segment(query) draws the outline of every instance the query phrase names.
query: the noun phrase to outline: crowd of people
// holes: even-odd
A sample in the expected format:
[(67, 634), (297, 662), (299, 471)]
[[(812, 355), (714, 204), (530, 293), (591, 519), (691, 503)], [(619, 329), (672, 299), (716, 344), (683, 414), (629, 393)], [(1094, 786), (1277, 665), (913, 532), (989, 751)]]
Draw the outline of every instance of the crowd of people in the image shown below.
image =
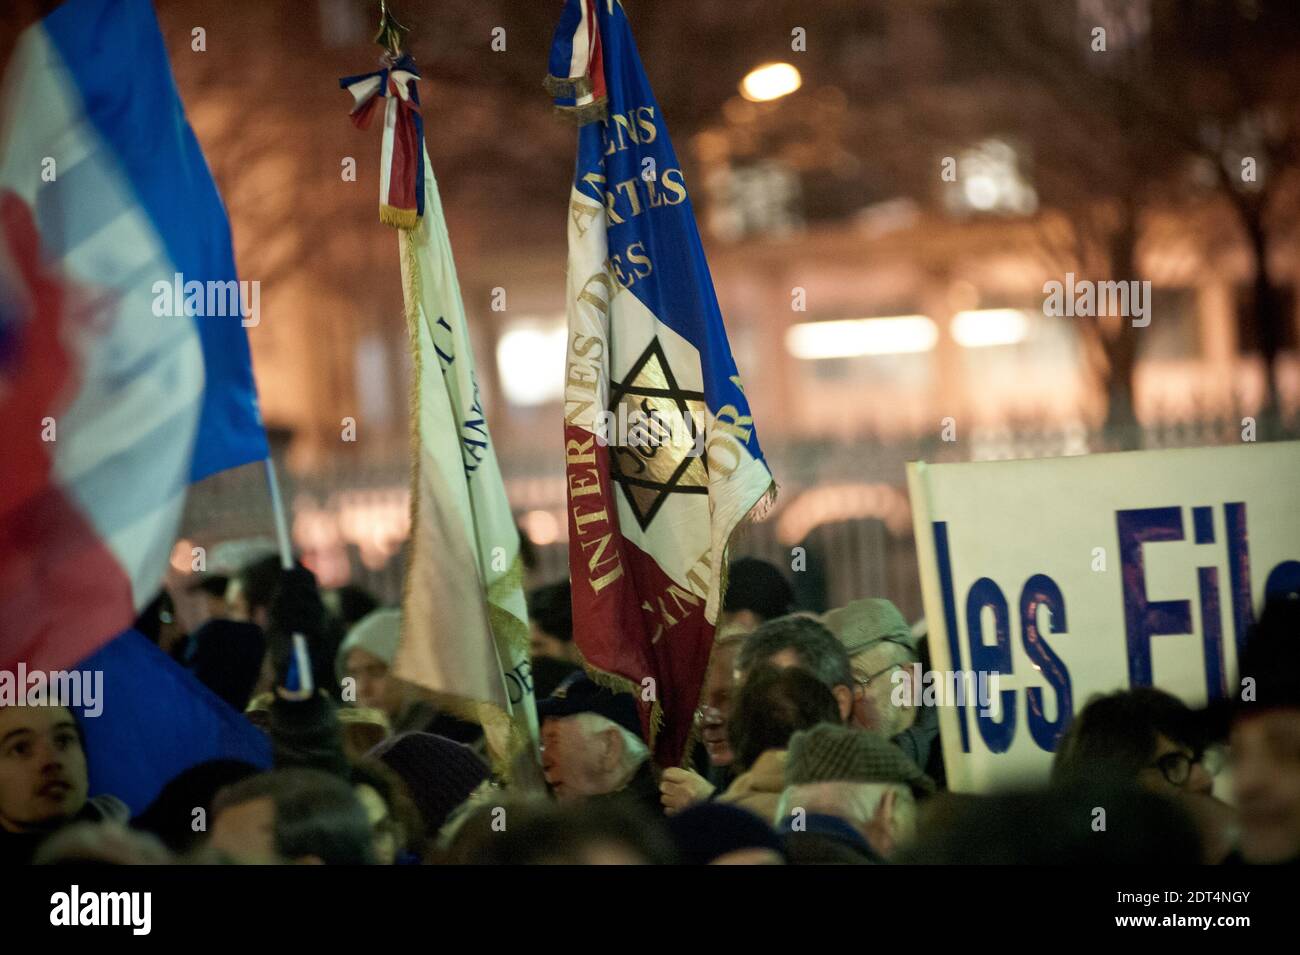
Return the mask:
[[(1158, 689), (1137, 687), (1088, 699), (1057, 743), (1049, 786), (978, 796), (946, 791), (937, 709), (895, 689), (929, 668), (926, 640), (887, 599), (866, 597), (820, 615), (797, 610), (792, 589), (778, 567), (752, 558), (734, 561), (685, 766), (657, 766), (644, 740), (636, 702), (591, 680), (574, 643), (568, 584), (545, 585), (530, 594), (531, 647), (541, 746), (506, 768), (491, 766), (481, 728), (445, 710), (437, 697), (394, 676), (402, 615), (354, 587), (323, 593), (305, 568), (283, 571), (275, 557), (252, 562), (230, 578), (206, 577), (190, 594), (206, 601), (212, 619), (185, 634), (161, 603), (137, 625), (171, 656), (269, 737), (275, 764), (269, 771), (235, 759), (198, 763), (168, 782), (151, 806), (134, 817), (113, 794), (89, 795), (85, 736), (73, 711), (55, 706), (0, 707), (0, 858), (9, 863), (641, 864), (1134, 863), (1264, 864), (1300, 862), (1300, 602), (1286, 599), (1263, 608), (1239, 665), (1246, 692), (1199, 710)], [(310, 647), (313, 693), (291, 693), (294, 633)]]

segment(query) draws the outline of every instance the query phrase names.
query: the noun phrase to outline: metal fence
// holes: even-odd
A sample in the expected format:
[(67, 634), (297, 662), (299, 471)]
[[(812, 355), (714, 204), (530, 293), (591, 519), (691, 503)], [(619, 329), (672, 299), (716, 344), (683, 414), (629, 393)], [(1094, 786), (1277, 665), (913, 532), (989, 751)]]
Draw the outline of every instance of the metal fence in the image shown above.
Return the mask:
[[(1091, 432), (1081, 427), (1025, 427), (976, 430), (948, 442), (939, 437), (835, 443), (803, 442), (765, 449), (780, 486), (778, 503), (765, 520), (744, 527), (736, 538), (732, 556), (752, 555), (769, 559), (787, 571), (803, 607), (819, 611), (862, 595), (890, 597), (911, 620), (921, 616), (922, 609), (905, 475), (906, 463), (1018, 459), (1081, 454), (1130, 447), (1154, 449), (1242, 443), (1242, 417), (1163, 423), (1129, 433)], [(387, 603), (399, 600), (409, 478), (405, 459), (374, 461), (357, 455), (308, 474), (281, 474), (296, 545), (327, 585), (350, 581), (368, 588)], [(262, 466), (252, 465), (215, 476), (195, 488), (188, 501), (182, 537), (211, 549), (223, 541), (257, 537), (271, 539), (272, 519)], [(552, 472), (534, 459), (506, 459), (501, 462), (509, 496), (522, 525), (534, 541), (536, 565), (529, 575), (530, 586), (567, 576), (564, 483), (558, 460)], [(1282, 440), (1300, 438), (1300, 419), (1256, 422), (1253, 439)]]

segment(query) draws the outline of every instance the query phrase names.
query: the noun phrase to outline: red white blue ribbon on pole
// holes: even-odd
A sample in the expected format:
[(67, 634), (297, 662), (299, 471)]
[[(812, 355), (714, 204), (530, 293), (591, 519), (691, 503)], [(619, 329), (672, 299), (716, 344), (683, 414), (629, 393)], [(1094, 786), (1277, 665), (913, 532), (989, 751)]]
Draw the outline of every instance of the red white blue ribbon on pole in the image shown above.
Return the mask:
[(404, 54), (377, 72), (340, 78), (339, 85), (353, 95), (352, 121), (359, 129), (367, 129), (379, 101), (385, 100), (380, 183), (380, 220), (386, 224), (405, 230), (415, 229), (424, 213), (424, 131), (416, 83), (421, 77), (410, 54)]
[(557, 27), (549, 61), (549, 72), (544, 85), (554, 98), (557, 110), (583, 124), (604, 117), (606, 109), (607, 94), (602, 45), (595, 4), (606, 0), (567, 0)]

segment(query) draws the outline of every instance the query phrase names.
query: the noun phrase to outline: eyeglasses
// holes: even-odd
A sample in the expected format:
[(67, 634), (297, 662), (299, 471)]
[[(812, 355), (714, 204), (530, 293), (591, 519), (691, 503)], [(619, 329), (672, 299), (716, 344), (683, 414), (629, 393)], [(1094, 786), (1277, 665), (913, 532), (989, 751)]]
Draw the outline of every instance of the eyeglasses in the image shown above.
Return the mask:
[(854, 683), (865, 688), (869, 686), (871, 681), (903, 665), (899, 663), (894, 663), (883, 669), (863, 677), (854, 677)]
[[(917, 659), (916, 648), (907, 640), (897, 635), (888, 635), (870, 641), (855, 649), (852, 656), (856, 657), (870, 649), (882, 643), (889, 643), (906, 648), (913, 660)], [(854, 682), (865, 688), (875, 679), (897, 668), (904, 666), (903, 662), (895, 662), (880, 670), (863, 677), (855, 677)]]
[(1183, 787), (1188, 783), (1194, 766), (1199, 765), (1211, 776), (1217, 775), (1222, 768), (1224, 760), (1221, 750), (1213, 747), (1198, 754), (1181, 751), (1170, 752), (1162, 756), (1146, 768), (1158, 769), (1170, 784), (1177, 787)]

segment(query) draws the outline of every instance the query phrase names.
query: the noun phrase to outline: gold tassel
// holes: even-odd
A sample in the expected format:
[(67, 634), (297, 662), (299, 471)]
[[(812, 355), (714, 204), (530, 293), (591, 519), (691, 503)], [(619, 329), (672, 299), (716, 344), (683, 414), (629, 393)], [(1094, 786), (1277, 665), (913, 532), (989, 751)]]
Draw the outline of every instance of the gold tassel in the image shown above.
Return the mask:
[(607, 102), (604, 98), (580, 107), (554, 106), (553, 111), (555, 116), (563, 121), (580, 127), (607, 118)]
[[(590, 103), (579, 106), (554, 106), (554, 112), (557, 117), (567, 122), (580, 126), (607, 118), (607, 98), (602, 97)], [(590, 78), (586, 76), (567, 78), (548, 75), (543, 82), (543, 86), (554, 97), (576, 99), (593, 94)]]
[(553, 97), (562, 98), (571, 97), (576, 99), (592, 94), (592, 85), (589, 77), (584, 75), (576, 77), (560, 77), (548, 74), (543, 81), (543, 86)]
[[(385, 204), (380, 204), (379, 218), (382, 223), (404, 231), (414, 230), (419, 224), (420, 218), (418, 212), (413, 209), (401, 209)], [(418, 347), (418, 338), (414, 343)]]

